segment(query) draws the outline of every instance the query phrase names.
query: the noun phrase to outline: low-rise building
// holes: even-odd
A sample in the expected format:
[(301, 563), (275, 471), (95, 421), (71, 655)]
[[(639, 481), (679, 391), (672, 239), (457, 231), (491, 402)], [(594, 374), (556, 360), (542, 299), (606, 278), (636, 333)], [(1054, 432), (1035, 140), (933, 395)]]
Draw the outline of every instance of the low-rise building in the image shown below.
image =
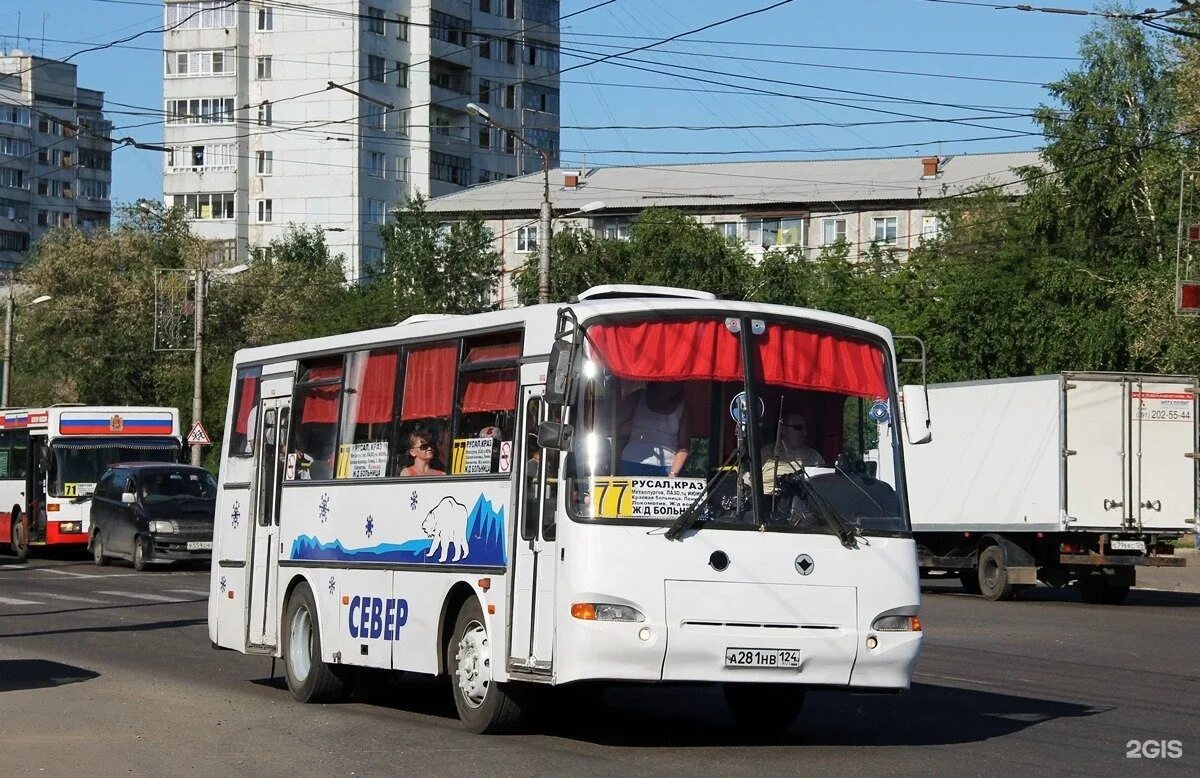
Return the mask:
[[(851, 261), (859, 259), (874, 244), (888, 246), (903, 255), (940, 230), (935, 200), (973, 187), (1017, 182), (1016, 168), (1041, 164), (1037, 151), (924, 157), (622, 166), (551, 170), (550, 194), (556, 230), (567, 224), (594, 230), (599, 236), (624, 239), (634, 218), (647, 207), (666, 207), (681, 210), (745, 245), (755, 258), (781, 248), (800, 247), (808, 257), (817, 257), (822, 248), (844, 240), (849, 245)], [(429, 211), (449, 221), (477, 212), (484, 218), (504, 259), (505, 275), (498, 293), (502, 307), (517, 304), (512, 275), (538, 250), (537, 219), (543, 199), (543, 175), (539, 173), (479, 186), (430, 200)]]

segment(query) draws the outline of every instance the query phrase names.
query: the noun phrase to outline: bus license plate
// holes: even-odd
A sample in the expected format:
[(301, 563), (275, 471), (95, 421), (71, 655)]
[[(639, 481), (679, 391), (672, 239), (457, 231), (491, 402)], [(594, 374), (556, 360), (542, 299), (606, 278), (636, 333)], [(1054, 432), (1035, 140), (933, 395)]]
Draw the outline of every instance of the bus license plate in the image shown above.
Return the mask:
[(1110, 543), (1110, 549), (1118, 551), (1133, 551), (1146, 552), (1146, 543), (1142, 540), (1112, 540)]
[(203, 550), (208, 551), (212, 550), (212, 541), (190, 541), (186, 543), (186, 549), (190, 551), (198, 551)]
[(783, 668), (800, 668), (800, 651), (791, 649), (764, 649), (742, 648), (727, 648), (725, 655), (725, 667)]

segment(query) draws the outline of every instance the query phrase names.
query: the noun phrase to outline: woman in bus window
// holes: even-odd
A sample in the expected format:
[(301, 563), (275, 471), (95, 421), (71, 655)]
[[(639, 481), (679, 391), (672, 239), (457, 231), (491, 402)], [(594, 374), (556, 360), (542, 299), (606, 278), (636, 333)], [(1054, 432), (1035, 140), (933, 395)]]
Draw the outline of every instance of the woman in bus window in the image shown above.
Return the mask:
[(436, 452), (430, 436), (422, 432), (415, 432), (409, 435), (408, 446), (408, 453), (411, 463), (400, 470), (400, 476), (439, 476), (446, 475), (443, 471), (433, 468), (432, 464)]
[(628, 401), (623, 412), (629, 426), (629, 436), (621, 454), (620, 475), (678, 477), (689, 455), (690, 427), (688, 409), (684, 397), (684, 385), (680, 382), (649, 382), (645, 390)]

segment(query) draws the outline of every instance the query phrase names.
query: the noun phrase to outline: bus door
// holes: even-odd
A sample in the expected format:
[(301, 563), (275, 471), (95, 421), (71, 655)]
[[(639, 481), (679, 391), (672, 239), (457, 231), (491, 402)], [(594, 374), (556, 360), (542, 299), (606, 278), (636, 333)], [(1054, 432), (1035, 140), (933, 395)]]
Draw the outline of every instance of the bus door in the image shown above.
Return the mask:
[(263, 394), (257, 421), (259, 446), (255, 456), (255, 476), (252, 488), (251, 503), (254, 522), (251, 538), (251, 575), (248, 596), (250, 600), (248, 635), (248, 644), (253, 647), (272, 648), (276, 645), (278, 621), (276, 606), (279, 549), (279, 504), (284, 473), (290, 416), (290, 385), (284, 397), (269, 397), (269, 388), (264, 381)]
[(48, 438), (43, 435), (30, 435), (28, 443), (28, 459), (24, 497), (25, 509), (22, 513), (22, 535), (25, 543), (44, 539), (46, 530), (42, 519), (46, 511), (47, 484), (52, 454), (49, 449)]
[(509, 667), (518, 671), (550, 673), (554, 639), (555, 585), (558, 549), (556, 539), (556, 504), (559, 451), (543, 449), (537, 445), (537, 426), (547, 418), (548, 409), (542, 399), (544, 387), (524, 387), (522, 394), (523, 409), (520, 458), (517, 469), (519, 473), (517, 515), (510, 574), (512, 580), (510, 610)]

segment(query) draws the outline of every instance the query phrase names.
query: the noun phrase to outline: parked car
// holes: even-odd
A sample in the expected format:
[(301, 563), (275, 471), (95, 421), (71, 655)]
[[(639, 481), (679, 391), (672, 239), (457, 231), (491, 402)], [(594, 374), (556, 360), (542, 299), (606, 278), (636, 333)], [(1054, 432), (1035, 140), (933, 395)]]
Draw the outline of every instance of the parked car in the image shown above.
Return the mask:
[(95, 489), (90, 510), (90, 545), (96, 566), (107, 565), (111, 556), (131, 560), (136, 571), (143, 571), (149, 563), (211, 559), (217, 481), (206, 471), (194, 466), (156, 462), (115, 463), (103, 474)]

